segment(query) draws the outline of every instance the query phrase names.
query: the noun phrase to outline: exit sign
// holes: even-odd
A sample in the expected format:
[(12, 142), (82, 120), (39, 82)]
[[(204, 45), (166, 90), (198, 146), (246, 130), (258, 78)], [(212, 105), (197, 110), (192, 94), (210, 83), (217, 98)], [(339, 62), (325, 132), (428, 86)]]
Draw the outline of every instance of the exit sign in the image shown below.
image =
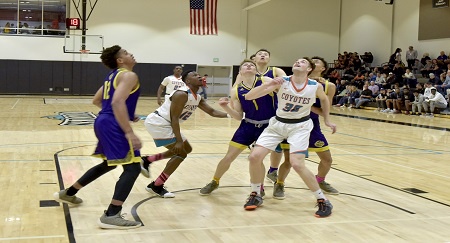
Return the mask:
[(213, 62), (219, 62), (219, 58), (213, 58)]

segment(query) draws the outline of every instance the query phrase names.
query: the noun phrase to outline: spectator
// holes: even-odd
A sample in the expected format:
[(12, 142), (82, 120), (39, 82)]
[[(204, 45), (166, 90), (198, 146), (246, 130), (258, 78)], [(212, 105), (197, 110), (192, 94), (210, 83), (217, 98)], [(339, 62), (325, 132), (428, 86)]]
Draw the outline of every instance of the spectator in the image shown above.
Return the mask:
[(375, 99), (377, 104), (377, 108), (376, 111), (380, 111), (380, 112), (386, 109), (386, 101), (387, 97), (386, 90), (382, 88), (381, 88), (380, 92), (376, 98)]
[(337, 84), (337, 81), (340, 81), (341, 79), (339, 72), (335, 69), (330, 73), (329, 78), (329, 80), (332, 82)]
[(420, 94), (424, 94), (424, 89), (422, 84), (421, 83), (417, 83), (416, 85), (416, 89)]
[(406, 71), (404, 75), (403, 74), (404, 82), (407, 86), (407, 87), (411, 88), (416, 86), (417, 80), (413, 73), (409, 70), (411, 69), (406, 69)]
[(372, 97), (377, 97), (379, 93), (379, 86), (375, 84), (375, 81), (370, 81), (370, 86), (369, 84), (368, 89), (372, 91)]
[(410, 109), (411, 105), (414, 100), (414, 95), (411, 93), (410, 92), (409, 88), (405, 87), (402, 92), (401, 95), (401, 99), (400, 99), (396, 102), (398, 103), (397, 106), (400, 114), (403, 107), (405, 108), (405, 114), (408, 115), (410, 114)]
[[(351, 85), (346, 85), (344, 90), (343, 90), (338, 94), (334, 97), (334, 101), (335, 105), (333, 106), (339, 107), (348, 102), (348, 94), (349, 94), (351, 89)], [(345, 80), (341, 80), (341, 82), (346, 82)], [(342, 83), (341, 87), (344, 86)], [(347, 99), (342, 100), (344, 98), (346, 98)], [(341, 99), (342, 101), (342, 103), (341, 104)]]
[(361, 57), (363, 61), (365, 66), (370, 68), (374, 58), (371, 52), (365, 52)]
[(422, 69), (420, 70), (423, 78), (429, 77), (428, 76), (428, 74), (432, 71), (433, 67), (433, 65), (431, 59), (427, 60), (426, 59), (426, 63)]
[(405, 72), (405, 71), (401, 64), (400, 63), (396, 63), (394, 66), (392, 73), (393, 72), (395, 76), (395, 82), (400, 84), (401, 87), (403, 84), (403, 76)]
[(425, 66), (427, 62), (427, 60), (431, 60), (430, 56), (429, 58), (429, 53), (424, 53), (422, 58), (420, 59), (420, 63), (421, 62), (423, 66)]
[(436, 87), (439, 93), (440, 93), (444, 96), (446, 96), (447, 92), (447, 88), (448, 90), (450, 87), (450, 70), (448, 70), (445, 76), (441, 74), (442, 75), (444, 79), (442, 85), (434, 85), (434, 87)]
[(435, 87), (430, 87), (431, 92), (431, 96), (429, 98), (425, 97), (423, 104), (424, 111), (426, 112), (425, 116), (433, 117), (435, 115), (433, 115), (435, 108), (439, 108), (444, 109), (446, 108), (448, 103), (444, 97), (443, 95), (438, 92), (437, 91)]
[(354, 108), (359, 109), (361, 105), (362, 105), (366, 103), (371, 101), (372, 97), (372, 92), (369, 88), (368, 90), (368, 85), (364, 85), (363, 88), (363, 89), (358, 99), (357, 97), (355, 100), (356, 106), (355, 104)]
[(428, 82), (430, 82), (434, 85), (440, 84), (439, 83), (440, 81), (438, 77), (436, 77), (434, 73), (429, 73), (429, 78)]
[[(382, 110), (382, 112), (387, 113), (389, 113), (394, 109), (393, 104), (393, 100), (398, 98), (397, 97), (395, 91), (389, 88), (386, 93), (387, 96), (385, 102), (386, 100), (386, 109), (384, 110)], [(392, 106), (392, 110), (391, 108)]]
[(401, 48), (397, 48), (394, 53), (390, 56), (389, 60), (389, 64), (390, 66), (394, 66), (396, 63), (401, 64), (402, 64), (401, 54), (402, 50)]
[(393, 92), (391, 92), (390, 97), (390, 99), (388, 99), (387, 98), (386, 103), (389, 110), (389, 107), (393, 107), (393, 109), (388, 112), (396, 114), (400, 113), (400, 109), (398, 108), (399, 102), (400, 99), (401, 101), (401, 92), (399, 88), (395, 88)]
[[(412, 106), (412, 115), (421, 115), (422, 107), (423, 106), (422, 104), (424, 100), (424, 97), (422, 93), (420, 93), (417, 89), (413, 92), (414, 96), (414, 100), (411, 104)], [(416, 112), (417, 109), (417, 114)]]
[(409, 69), (412, 70), (416, 59), (417, 59), (418, 55), (417, 51), (413, 49), (413, 46), (409, 46), (408, 51), (406, 51), (405, 56), (406, 54), (406, 59), (408, 66)]
[(3, 27), (3, 33), (8, 34), (11, 32), (11, 31), (10, 27), (11, 28), (10, 22), (7, 22), (5, 25), (4, 29)]
[(208, 89), (207, 82), (208, 74), (204, 74), (204, 76), (202, 78), (202, 88), (201, 86), (202, 92), (199, 93), (200, 95), (203, 94), (204, 99), (207, 100), (207, 87)]
[(443, 51), (441, 51), (439, 57), (438, 55), (437, 60), (446, 61), (448, 58), (448, 56), (444, 54), (446, 53)]
[(418, 59), (416, 59), (412, 71), (415, 74), (420, 74), (420, 70), (422, 70), (424, 66)]
[(385, 88), (391, 88), (391, 90), (394, 86), (396, 82), (396, 80), (394, 74), (395, 73), (390, 72), (387, 78), (386, 79), (386, 87), (382, 87)]

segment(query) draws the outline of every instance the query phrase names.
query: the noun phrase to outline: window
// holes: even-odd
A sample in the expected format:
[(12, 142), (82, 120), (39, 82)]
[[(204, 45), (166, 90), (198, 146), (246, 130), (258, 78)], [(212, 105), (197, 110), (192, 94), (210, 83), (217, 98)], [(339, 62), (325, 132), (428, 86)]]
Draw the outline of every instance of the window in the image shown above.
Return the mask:
[(0, 5), (0, 33), (4, 35), (6, 34), (11, 35), (52, 35), (56, 36), (65, 34), (66, 5), (69, 0), (1, 0)]

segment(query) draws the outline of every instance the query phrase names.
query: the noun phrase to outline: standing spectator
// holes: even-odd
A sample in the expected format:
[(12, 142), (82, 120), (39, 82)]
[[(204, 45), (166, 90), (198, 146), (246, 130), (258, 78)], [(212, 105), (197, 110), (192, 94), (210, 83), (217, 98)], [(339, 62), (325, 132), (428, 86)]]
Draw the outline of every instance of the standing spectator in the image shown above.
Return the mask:
[(413, 46), (409, 46), (408, 51), (406, 51), (406, 58), (407, 64), (409, 69), (412, 70), (416, 59), (417, 59), (418, 55), (417, 51), (413, 49)]
[(396, 48), (395, 52), (390, 56), (389, 61), (390, 66), (394, 66), (396, 63), (401, 64), (402, 62), (401, 54), (402, 50), (401, 48)]
[(208, 89), (207, 82), (208, 74), (204, 74), (204, 76), (202, 78), (202, 92), (199, 93), (200, 95), (203, 94), (204, 99), (207, 100), (207, 87)]
[(401, 64), (399, 63), (397, 63), (394, 65), (393, 72), (395, 76), (395, 83), (397, 83), (401, 86), (403, 86), (403, 76), (405, 72), (405, 71)]

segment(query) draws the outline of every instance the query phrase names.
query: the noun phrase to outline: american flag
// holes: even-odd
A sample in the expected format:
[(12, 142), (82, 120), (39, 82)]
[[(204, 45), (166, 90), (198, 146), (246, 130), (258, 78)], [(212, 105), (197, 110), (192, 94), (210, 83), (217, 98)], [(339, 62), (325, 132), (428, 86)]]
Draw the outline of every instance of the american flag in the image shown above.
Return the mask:
[(190, 0), (190, 34), (195, 35), (218, 35), (216, 16), (217, 12), (217, 0)]

